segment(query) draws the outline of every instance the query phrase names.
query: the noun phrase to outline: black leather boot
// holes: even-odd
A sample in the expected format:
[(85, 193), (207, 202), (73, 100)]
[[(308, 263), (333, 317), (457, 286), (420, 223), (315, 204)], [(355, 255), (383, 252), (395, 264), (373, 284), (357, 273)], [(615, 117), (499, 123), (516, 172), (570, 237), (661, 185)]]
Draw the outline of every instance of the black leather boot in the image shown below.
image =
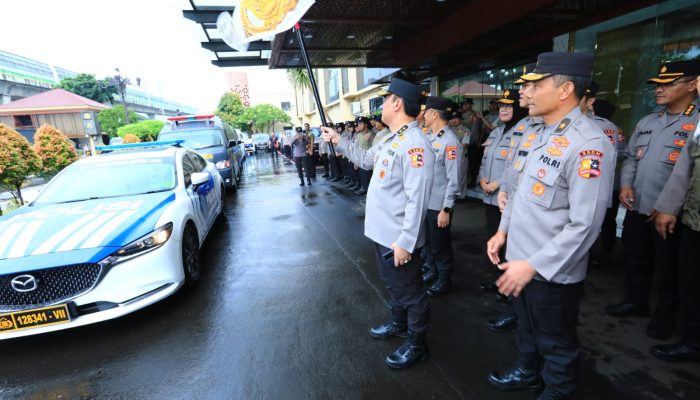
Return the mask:
[(399, 348), (386, 358), (385, 362), (388, 367), (392, 369), (404, 369), (409, 367), (416, 362), (429, 359), (430, 355), (429, 349), (425, 339), (426, 339), (426, 333), (416, 333), (408, 331), (406, 339), (402, 345)]
[(428, 283), (437, 278), (437, 274), (432, 266), (426, 263), (425, 263), (421, 266), (422, 280), (424, 283)]
[(507, 391), (537, 391), (541, 389), (543, 384), (541, 378), (536, 354), (531, 355), (527, 355), (520, 353), (514, 366), (507, 370), (502, 372), (490, 372), (487, 379), (490, 384), (498, 390)]
[(489, 320), (487, 324), (489, 330), (493, 332), (502, 332), (510, 330), (515, 328), (517, 324), (517, 317), (513, 311), (509, 311), (504, 314), (500, 315), (497, 319), (493, 320)]
[(370, 329), (370, 334), (373, 338), (380, 339), (387, 339), (393, 337), (406, 337), (407, 325), (407, 314), (405, 310), (395, 309), (391, 309), (391, 320), (383, 324)]
[(448, 278), (439, 278), (438, 281), (433, 284), (427, 291), (427, 295), (431, 297), (437, 297), (448, 293), (451, 287), (451, 281), (448, 276)]
[(700, 361), (700, 343), (695, 343), (685, 340), (676, 343), (663, 345), (658, 345), (651, 347), (650, 352), (653, 356), (661, 360), (669, 362), (679, 362)]
[(623, 302), (615, 304), (607, 305), (604, 310), (606, 314), (615, 317), (627, 317), (631, 316), (644, 317), (648, 317), (650, 313), (648, 304), (638, 304), (632, 301), (628, 300), (624, 300)]

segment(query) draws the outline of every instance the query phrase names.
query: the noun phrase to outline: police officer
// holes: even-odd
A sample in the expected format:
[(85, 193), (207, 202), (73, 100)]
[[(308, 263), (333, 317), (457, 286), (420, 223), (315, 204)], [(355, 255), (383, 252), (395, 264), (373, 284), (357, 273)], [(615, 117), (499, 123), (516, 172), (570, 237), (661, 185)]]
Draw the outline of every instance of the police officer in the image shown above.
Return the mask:
[(307, 155), (304, 167), (308, 175), (315, 180), (316, 178), (315, 160), (314, 149), (315, 137), (308, 123), (304, 123), (304, 132), (307, 137)]
[[(679, 214), (683, 226), (679, 249), (680, 302), (684, 309), (684, 320), (685, 324), (682, 341), (670, 344), (653, 346), (650, 350), (651, 354), (661, 360), (675, 362), (700, 360), (700, 304), (697, 300), (697, 295), (700, 291), (700, 270), (697, 263), (700, 257), (700, 127), (696, 114), (695, 131), (690, 135), (680, 154), (672, 173), (653, 207), (657, 212), (655, 216), (655, 224), (658, 234), (665, 239), (668, 234), (674, 234)], [(700, 95), (700, 80), (696, 78), (696, 89)]]
[(468, 163), (467, 151), (470, 141), (470, 130), (463, 125), (463, 116), (461, 112), (457, 111), (453, 111), (449, 123), (450, 127), (458, 138), (460, 140), (462, 152), (462, 156), (460, 166), (460, 199), (466, 198)]
[[(589, 88), (587, 88), (581, 101), (581, 111), (587, 115), (598, 127), (600, 127), (609, 139), (615, 150), (616, 164), (620, 164), (624, 161), (625, 139), (623, 130), (609, 120), (612, 116), (615, 110), (615, 105), (604, 100), (597, 100), (596, 97), (600, 86), (595, 82), (591, 82)], [(601, 266), (607, 264), (606, 260), (610, 258), (616, 241), (617, 231), (617, 226), (616, 219), (619, 207), (619, 175), (616, 168), (615, 178), (611, 200), (611, 205), (607, 210), (600, 236), (600, 240), (601, 246), (600, 250), (593, 255), (591, 265)]]
[(452, 131), (448, 124), (453, 108), (452, 102), (441, 97), (429, 96), (425, 102), (424, 123), (430, 133), (428, 139), (435, 158), (435, 165), (433, 181), (425, 223), (432, 263), (427, 263), (427, 268), (437, 268), (437, 281), (426, 291), (429, 296), (437, 296), (447, 293), (451, 286), (450, 274), (454, 265), (451, 237), (451, 224), (452, 212), (455, 200), (460, 195), (459, 177), (462, 154), (460, 141)]
[(375, 242), (375, 252), (381, 276), (390, 293), (391, 320), (370, 330), (371, 335), (378, 339), (387, 339), (394, 336), (406, 337), (405, 342), (385, 360), (387, 366), (396, 369), (407, 368), (417, 361), (429, 358), (429, 352), (426, 339), (429, 324), (429, 303), (420, 278), (420, 262), (418, 251), (425, 241), (425, 234), (423, 226), (433, 180), (434, 156), (415, 121), (419, 111), (418, 100), (420, 92), (418, 86), (398, 78), (393, 78), (387, 92), (382, 112), (382, 121), (386, 122), (391, 131), (378, 145), (365, 152), (346, 138), (342, 138), (330, 130), (324, 128), (324, 140), (332, 140), (337, 143), (337, 147), (353, 161), (366, 168), (375, 167), (367, 196), (365, 226), (365, 235)]
[[(506, 262), (498, 266), (503, 273), (497, 282), (501, 294), (514, 296), (514, 308), (518, 317), (517, 336), (518, 358), (514, 366), (503, 372), (491, 372), (487, 380), (499, 390), (530, 390), (540, 386), (540, 375), (546, 387), (538, 399), (564, 399), (575, 390), (580, 348), (576, 331), (580, 299), (582, 295), (589, 248), (598, 236), (613, 184), (614, 161), (611, 144), (600, 129), (581, 113), (578, 103), (591, 79), (594, 57), (578, 53), (553, 52), (540, 54), (535, 71), (522, 77), (535, 83), (536, 88), (528, 94), (529, 113), (543, 117), (541, 140), (532, 148), (522, 166), (522, 172), (512, 191), (497, 233), (488, 241), (488, 254), (494, 264), (502, 262), (498, 253), (507, 240)], [(541, 371), (539, 367), (540, 356), (544, 359)]]
[[(370, 120), (367, 117), (359, 116), (356, 119), (358, 140), (358, 144), (363, 150), (367, 151), (372, 146), (372, 142), (374, 138), (374, 134), (369, 129), (369, 124)], [(372, 173), (372, 169), (361, 168), (363, 166), (359, 166), (360, 184), (360, 188), (354, 191), (357, 195), (366, 195)]]
[(646, 329), (647, 336), (661, 340), (669, 338), (673, 332), (678, 299), (678, 245), (681, 225), (673, 234), (668, 234), (665, 241), (659, 236), (651, 222), (654, 215), (653, 207), (677, 160), (697, 120), (698, 102), (694, 84), (695, 77), (700, 73), (699, 61), (680, 61), (662, 64), (658, 76), (651, 78), (646, 82), (656, 85), (656, 103), (665, 109), (642, 118), (631, 135), (621, 173), (620, 203), (628, 210), (625, 217), (622, 238), (625, 260), (626, 295), (621, 303), (607, 306), (605, 310), (611, 317), (649, 316), (649, 301), (655, 264), (657, 268), (657, 282), (659, 293), (658, 305)]
[(372, 146), (373, 146), (379, 143), (383, 137), (390, 133), (388, 129), (384, 124), (381, 119), (381, 115), (376, 115), (371, 118), (373, 119), (376, 131), (374, 138), (372, 142)]
[[(323, 178), (330, 179), (330, 144), (324, 141), (319, 141), (319, 154), (320, 160), (324, 169), (324, 173), (322, 176)], [(330, 123), (328, 125), (329, 128), (334, 128), (334, 124)]]
[(307, 163), (308, 138), (301, 127), (296, 127), (296, 134), (292, 141), (292, 145), (294, 160), (300, 181), (300, 186), (304, 186), (304, 175), (303, 171), (305, 169), (307, 182), (311, 186), (311, 177), (310, 172), (307, 167)]
[[(330, 163), (331, 171), (330, 182), (340, 182), (343, 178), (343, 174), (341, 166), (341, 161), (342, 155), (335, 150), (335, 154), (330, 154)], [(344, 133), (345, 127), (344, 123), (340, 122), (335, 124), (335, 129), (339, 134)]]

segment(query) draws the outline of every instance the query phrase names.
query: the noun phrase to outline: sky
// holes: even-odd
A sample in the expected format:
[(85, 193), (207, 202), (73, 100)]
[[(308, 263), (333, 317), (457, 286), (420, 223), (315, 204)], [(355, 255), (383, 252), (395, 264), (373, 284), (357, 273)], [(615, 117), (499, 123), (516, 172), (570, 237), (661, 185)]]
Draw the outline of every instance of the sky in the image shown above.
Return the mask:
[(206, 39), (200, 25), (183, 17), (182, 10), (192, 8), (186, 0), (1, 0), (0, 49), (77, 72), (93, 73), (99, 79), (115, 73), (113, 68), (118, 67), (122, 75), (134, 80), (139, 76), (143, 88), (151, 93), (191, 106), (203, 112), (213, 112), (221, 95), (228, 90), (225, 75), (226, 71), (249, 71), (250, 89), (265, 92), (280, 92), (279, 86), (286, 86), (286, 75), (284, 70), (269, 70), (265, 67), (243, 68), (221, 68), (210, 64), (215, 54), (202, 48), (200, 43)]

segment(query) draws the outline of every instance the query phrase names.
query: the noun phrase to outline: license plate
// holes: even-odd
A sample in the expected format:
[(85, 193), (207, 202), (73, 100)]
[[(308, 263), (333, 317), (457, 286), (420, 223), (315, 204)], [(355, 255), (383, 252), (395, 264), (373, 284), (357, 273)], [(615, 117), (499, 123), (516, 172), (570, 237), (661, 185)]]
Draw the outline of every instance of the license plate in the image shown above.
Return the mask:
[(71, 320), (68, 311), (67, 305), (60, 305), (12, 313), (0, 314), (0, 333), (5, 332), (27, 329), (68, 322)]

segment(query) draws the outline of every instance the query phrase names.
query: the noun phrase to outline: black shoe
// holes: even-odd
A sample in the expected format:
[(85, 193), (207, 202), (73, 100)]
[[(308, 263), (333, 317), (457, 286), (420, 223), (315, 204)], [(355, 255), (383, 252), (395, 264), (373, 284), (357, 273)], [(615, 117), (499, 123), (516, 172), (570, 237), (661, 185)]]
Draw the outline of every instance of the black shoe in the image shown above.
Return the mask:
[(564, 400), (568, 398), (568, 396), (560, 393), (553, 389), (546, 388), (542, 394), (538, 397), (537, 396), (537, 400)]
[(515, 366), (503, 372), (491, 372), (487, 377), (488, 382), (497, 389), (503, 391), (540, 391), (543, 385), (540, 375), (540, 371), (536, 364), (529, 366), (529, 367), (518, 361)]
[(517, 322), (517, 317), (514, 312), (511, 311), (501, 315), (495, 320), (489, 320), (487, 324), (488, 329), (493, 332), (502, 332), (510, 330), (516, 328)]
[(301, 180), (300, 186), (305, 186), (305, 183), (302, 181)]
[(502, 303), (506, 304), (509, 301), (508, 296), (506, 296), (500, 293), (496, 293), (495, 298), (496, 301)]
[(645, 317), (649, 317), (650, 313), (648, 306), (635, 304), (630, 302), (624, 302), (620, 303), (606, 306), (604, 310), (606, 314), (615, 317), (626, 317), (630, 316)]
[(661, 360), (669, 362), (679, 362), (700, 361), (700, 345), (696, 345), (686, 340), (683, 340), (677, 343), (664, 345), (657, 345), (650, 348), (650, 354)]
[(342, 181), (342, 178), (338, 177), (334, 177), (329, 180), (332, 182), (338, 182)]
[(329, 175), (327, 174), (323, 174), (322, 177), (325, 178), (329, 178)]
[(451, 280), (447, 279), (439, 280), (430, 287), (427, 291), (428, 296), (433, 297), (437, 297), (448, 293), (451, 287)]
[(423, 271), (422, 276), (422, 281), (427, 284), (437, 278), (437, 274), (431, 267), (424, 264), (422, 268)]
[(400, 347), (385, 359), (385, 362), (388, 367), (392, 369), (404, 369), (409, 367), (416, 362), (429, 359), (430, 353), (428, 346), (425, 339), (425, 333), (418, 334), (408, 331), (406, 340)]
[(361, 188), (358, 190), (354, 192), (358, 195), (362, 195), (361, 196), (366, 194), (367, 192), (367, 190), (363, 188)]
[(307, 180), (307, 184), (310, 185), (311, 185), (311, 180)]
[(675, 322), (675, 310), (663, 307), (658, 307), (653, 316), (648, 324), (646, 328), (646, 334), (650, 337), (659, 340), (665, 340), (670, 338), (673, 334)]
[(487, 282), (481, 282), (479, 286), (482, 291), (488, 293), (492, 293), (497, 292), (498, 288), (495, 283), (490, 281), (485, 281)]
[(391, 320), (383, 324), (370, 329), (370, 335), (376, 339), (388, 339), (392, 337), (406, 337), (407, 325), (407, 314), (405, 310), (392, 309), (391, 312)]

